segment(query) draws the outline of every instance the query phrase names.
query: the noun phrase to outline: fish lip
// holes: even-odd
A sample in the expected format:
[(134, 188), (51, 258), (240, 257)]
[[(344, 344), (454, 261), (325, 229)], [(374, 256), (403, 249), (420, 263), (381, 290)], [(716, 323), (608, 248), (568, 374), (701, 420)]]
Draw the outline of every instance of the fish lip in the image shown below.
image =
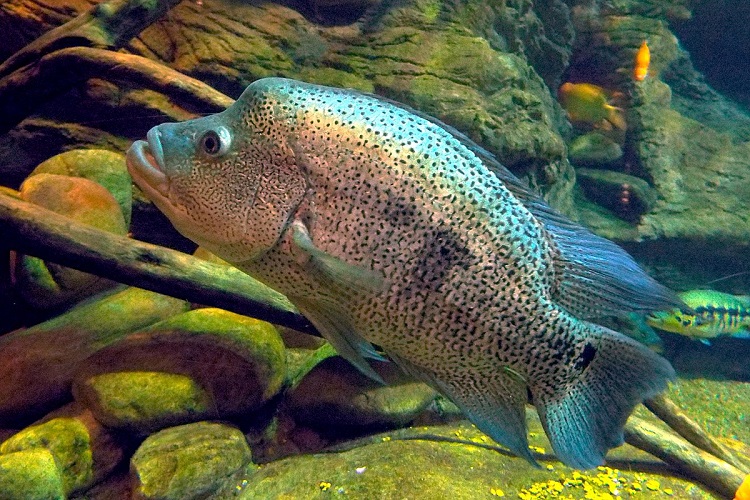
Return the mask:
[(148, 142), (143, 140), (135, 141), (127, 151), (126, 162), (129, 172), (136, 184), (145, 191), (165, 197), (167, 196), (169, 186), (169, 182), (163, 168), (164, 162), (164, 156), (159, 137), (159, 132), (153, 127), (147, 134)]

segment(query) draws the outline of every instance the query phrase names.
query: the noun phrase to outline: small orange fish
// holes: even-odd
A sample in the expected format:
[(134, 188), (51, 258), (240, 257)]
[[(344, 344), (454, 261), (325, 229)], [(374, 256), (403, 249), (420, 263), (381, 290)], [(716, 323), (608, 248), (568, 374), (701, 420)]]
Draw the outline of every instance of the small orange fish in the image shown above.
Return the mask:
[(633, 76), (636, 81), (642, 81), (647, 77), (650, 63), (650, 50), (647, 44), (646, 40), (644, 40), (637, 52), (634, 61), (634, 65)]
[(586, 83), (576, 83), (566, 82), (558, 89), (558, 99), (562, 106), (566, 110), (571, 121), (600, 125), (606, 122), (621, 130), (626, 130), (626, 124), (622, 109), (611, 105), (608, 101), (611, 94), (605, 89), (597, 85)]
[(735, 493), (734, 500), (750, 500), (750, 474), (748, 474), (744, 480)]

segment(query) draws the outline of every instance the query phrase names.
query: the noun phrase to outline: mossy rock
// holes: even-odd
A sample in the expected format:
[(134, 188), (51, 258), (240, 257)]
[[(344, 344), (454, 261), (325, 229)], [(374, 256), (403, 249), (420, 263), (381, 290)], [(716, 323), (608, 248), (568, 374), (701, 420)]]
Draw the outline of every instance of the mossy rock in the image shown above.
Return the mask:
[(83, 359), (132, 332), (184, 311), (189, 307), (187, 302), (160, 294), (132, 287), (126, 287), (91, 300), (47, 321), (26, 329), (17, 330), (0, 337), (0, 405), (0, 426), (19, 426), (41, 417), (70, 398), (70, 389), (73, 375)]
[(322, 360), (294, 386), (284, 403), (297, 422), (316, 428), (341, 429), (389, 427), (404, 426), (416, 418), (435, 398), (436, 393), (432, 388), (405, 375), (395, 363), (374, 361), (370, 364), (383, 378), (388, 385), (383, 385), (368, 378), (338, 355)]
[(122, 212), (126, 225), (130, 224), (132, 205), (132, 180), (127, 170), (125, 158), (122, 154), (107, 150), (99, 149), (77, 149), (58, 154), (41, 163), (30, 173), (29, 177), (42, 173), (65, 175), (73, 177), (81, 177), (96, 182), (108, 190), (116, 200)]
[(20, 451), (0, 454), (0, 499), (5, 500), (62, 500), (66, 498), (62, 477), (52, 454), (47, 448), (32, 448)]
[(223, 424), (207, 422), (200, 422), (166, 429), (150, 436), (143, 442), (131, 459), (131, 473), (134, 499), (183, 500), (205, 498), (220, 486), (225, 479), (240, 469), (251, 464), (251, 452), (243, 434), (236, 428)]
[[(236, 417), (257, 410), (280, 391), (286, 376), (284, 345), (276, 329), (268, 323), (214, 308), (205, 308), (187, 312), (162, 321), (145, 330), (130, 335), (87, 359), (80, 367), (74, 382), (74, 395), (110, 425), (123, 425), (132, 431), (147, 432), (178, 421)], [(151, 381), (148, 385), (141, 384), (124, 393), (116, 390), (128, 377)], [(175, 406), (159, 399), (167, 393), (175, 398)], [(172, 378), (154, 374), (155, 371), (178, 376)], [(150, 406), (133, 413), (134, 409), (147, 402)]]
[(58, 418), (26, 428), (5, 441), (0, 446), (0, 457), (6, 454), (27, 450), (40, 449), (48, 450), (54, 458), (57, 465), (62, 482), (63, 490), (67, 495), (91, 484), (94, 478), (92, 453), (90, 448), (91, 440), (88, 429), (81, 421), (73, 418)]
[[(118, 203), (109, 191), (96, 182), (87, 179), (54, 174), (40, 173), (27, 179), (21, 186), (20, 195), (23, 200), (43, 207), (82, 223), (119, 235), (125, 235), (128, 229)], [(16, 262), (15, 272), (19, 292), (27, 302), (35, 307), (46, 309), (66, 305), (113, 286), (113, 282), (97, 276), (53, 263), (48, 263), (36, 257), (20, 255)]]
[(139, 433), (148, 433), (169, 426), (192, 422), (211, 416), (216, 417), (211, 397), (193, 378), (184, 375), (151, 371), (123, 371), (97, 374), (75, 384), (74, 391), (77, 400), (85, 403), (97, 415), (97, 419), (109, 427), (129, 429)]
[[(246, 475), (234, 478), (235, 484), (225, 486), (216, 494), (216, 498), (227, 498), (231, 491), (233, 498), (247, 499), (262, 498), (327, 498), (333, 496), (352, 498), (486, 499), (505, 498), (538, 499), (569, 498), (575, 499), (612, 498), (666, 499), (670, 498), (711, 500), (714, 496), (689, 482), (669, 475), (669, 469), (651, 460), (643, 453), (628, 446), (618, 450), (616, 458), (624, 461), (620, 469), (612, 466), (586, 471), (571, 470), (545, 454), (542, 469), (535, 469), (522, 459), (510, 456), (465, 421), (454, 424), (396, 431), (375, 436), (366, 441), (361, 440), (338, 446), (343, 451), (293, 456), (265, 464), (260, 470), (249, 469)], [(530, 441), (534, 450), (539, 452), (550, 449), (537, 419), (530, 419)]]

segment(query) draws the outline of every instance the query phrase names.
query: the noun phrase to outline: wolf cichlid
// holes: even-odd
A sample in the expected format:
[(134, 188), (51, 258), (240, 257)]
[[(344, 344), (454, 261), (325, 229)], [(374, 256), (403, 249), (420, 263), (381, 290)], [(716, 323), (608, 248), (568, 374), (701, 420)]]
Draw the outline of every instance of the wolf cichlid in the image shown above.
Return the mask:
[(628, 337), (588, 321), (602, 315), (652, 311), (681, 304), (673, 294), (647, 276), (622, 249), (558, 214), (490, 155), (454, 129), (396, 103), (370, 95), (278, 78), (258, 79), (224, 112), (190, 121), (157, 125), (127, 151), (128, 168), (136, 183), (184, 235), (287, 296), (344, 357), (373, 379), (381, 380), (367, 360), (381, 358), (380, 352), (451, 399), (480, 430), (536, 466), (527, 441), (525, 403), (534, 403), (557, 457), (573, 468), (591, 468), (602, 464), (607, 450), (622, 443), (624, 422), (638, 402), (665, 389), (674, 372), (668, 362)]

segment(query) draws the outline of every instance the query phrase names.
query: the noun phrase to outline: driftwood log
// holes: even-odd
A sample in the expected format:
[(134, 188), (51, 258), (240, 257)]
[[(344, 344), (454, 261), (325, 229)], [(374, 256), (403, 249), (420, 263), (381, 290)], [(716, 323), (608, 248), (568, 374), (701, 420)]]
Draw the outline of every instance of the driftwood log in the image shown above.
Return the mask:
[(131, 285), (203, 304), (221, 308), (309, 333), (316, 331), (286, 298), (233, 267), (214, 264), (173, 250), (111, 234), (76, 222), (43, 208), (0, 194), (0, 231), (4, 236), (4, 244), (17, 251)]

